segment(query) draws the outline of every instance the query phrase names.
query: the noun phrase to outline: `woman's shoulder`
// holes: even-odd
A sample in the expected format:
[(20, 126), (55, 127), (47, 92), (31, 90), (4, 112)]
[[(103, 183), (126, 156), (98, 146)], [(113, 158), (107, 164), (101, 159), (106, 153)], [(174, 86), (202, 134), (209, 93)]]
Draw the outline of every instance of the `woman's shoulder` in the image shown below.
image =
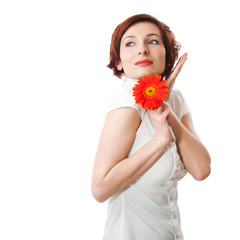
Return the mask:
[(184, 96), (180, 90), (178, 89), (173, 89), (170, 94), (169, 99), (168, 101), (174, 112), (175, 112), (179, 119), (181, 119), (183, 115), (185, 115), (188, 111), (189, 113), (189, 108), (186, 100)]
[(130, 107), (136, 109), (139, 113), (141, 118), (141, 106), (137, 105), (132, 94), (132, 89), (136, 83), (137, 82), (133, 79), (131, 79), (125, 78), (127, 79), (123, 79), (123, 82), (113, 95), (113, 96), (107, 109), (108, 112), (115, 109), (126, 107)]
[(124, 80), (123, 80), (122, 84), (119, 87), (115, 92), (113, 95), (112, 100), (111, 98), (111, 103), (118, 104), (127, 104), (134, 105), (135, 103), (134, 99), (132, 95), (132, 89), (135, 83)]
[(175, 98), (179, 98), (182, 97), (182, 92), (178, 89), (174, 89), (171, 91), (171, 95)]
[(177, 89), (173, 89), (170, 94), (169, 99), (170, 100), (175, 102), (176, 103), (182, 104), (185, 100), (185, 98), (181, 91), (182, 90)]

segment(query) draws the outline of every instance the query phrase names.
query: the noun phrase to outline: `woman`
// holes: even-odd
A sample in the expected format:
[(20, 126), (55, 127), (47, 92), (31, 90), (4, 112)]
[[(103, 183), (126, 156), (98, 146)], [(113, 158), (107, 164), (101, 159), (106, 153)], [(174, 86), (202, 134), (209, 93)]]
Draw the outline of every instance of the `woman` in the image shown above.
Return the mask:
[[(109, 198), (108, 215), (106, 223), (104, 240), (162, 240), (183, 239), (180, 223), (179, 212), (177, 202), (177, 182), (188, 172), (197, 180), (204, 180), (210, 173), (210, 157), (208, 152), (201, 142), (194, 129), (191, 116), (186, 102), (179, 90), (172, 90), (175, 80), (187, 58), (187, 54), (183, 54), (173, 70), (174, 63), (178, 57), (180, 46), (176, 41), (173, 34), (168, 27), (150, 15), (142, 14), (130, 17), (118, 26), (113, 33), (110, 52), (110, 62), (108, 66), (113, 70), (115, 76), (124, 78), (124, 82), (122, 87), (114, 98), (110, 106), (99, 142), (94, 165), (92, 179), (92, 193), (97, 201), (103, 202)], [(138, 79), (149, 74), (158, 74), (167, 80), (167, 84), (170, 91), (168, 100), (159, 108), (155, 110), (145, 110), (134, 102), (132, 90)]]

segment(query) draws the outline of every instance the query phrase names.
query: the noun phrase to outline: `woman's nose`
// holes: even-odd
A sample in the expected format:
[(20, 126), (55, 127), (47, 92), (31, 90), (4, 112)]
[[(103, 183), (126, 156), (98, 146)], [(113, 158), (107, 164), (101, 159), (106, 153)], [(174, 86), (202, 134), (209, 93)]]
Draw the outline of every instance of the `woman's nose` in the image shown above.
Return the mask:
[(138, 54), (141, 55), (148, 55), (149, 54), (149, 50), (144, 44), (139, 50)]

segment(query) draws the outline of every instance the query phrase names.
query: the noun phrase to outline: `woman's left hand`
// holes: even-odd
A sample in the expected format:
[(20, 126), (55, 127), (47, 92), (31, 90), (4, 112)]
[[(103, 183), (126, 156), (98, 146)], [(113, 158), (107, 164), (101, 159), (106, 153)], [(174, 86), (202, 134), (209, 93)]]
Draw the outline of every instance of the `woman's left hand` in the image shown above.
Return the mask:
[(182, 68), (184, 64), (187, 59), (187, 55), (189, 54), (185, 53), (179, 58), (179, 59), (176, 65), (168, 77), (167, 76), (166, 83), (168, 87), (168, 89), (170, 92), (168, 95), (167, 100), (168, 100), (170, 94), (174, 84), (176, 79)]

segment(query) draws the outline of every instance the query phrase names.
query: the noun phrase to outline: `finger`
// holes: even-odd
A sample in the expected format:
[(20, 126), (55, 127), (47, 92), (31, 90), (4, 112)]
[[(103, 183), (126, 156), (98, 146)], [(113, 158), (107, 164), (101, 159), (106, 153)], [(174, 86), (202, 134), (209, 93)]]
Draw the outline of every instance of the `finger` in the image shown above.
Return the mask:
[[(172, 78), (169, 82), (168, 90), (171, 92), (175, 82), (176, 78)], [(169, 98), (169, 95), (168, 96)]]
[(163, 102), (161, 105), (161, 106), (164, 112), (168, 107), (168, 105)]
[(164, 110), (162, 111), (165, 112), (169, 112), (170, 110), (168, 105), (164, 103), (163, 102), (162, 106)]
[(187, 59), (187, 55), (189, 54), (186, 53), (184, 54), (183, 54), (177, 63), (177, 64), (174, 69), (174, 71), (178, 71), (179, 73), (179, 69), (180, 71), (182, 67)]
[(152, 116), (152, 114), (157, 113), (158, 114), (162, 114), (163, 110), (162, 106), (158, 107), (160, 108), (154, 109), (152, 110), (148, 109), (147, 112), (149, 116)]
[(172, 73), (169, 76), (166, 83), (167, 83), (168, 87), (171, 88), (173, 86), (174, 82), (181, 70), (184, 64), (187, 59), (187, 55), (189, 54), (185, 53), (180, 57), (180, 58), (177, 63), (173, 70), (172, 69)]
[(170, 74), (169, 80), (171, 80), (176, 79), (176, 78), (180, 72), (183, 66), (187, 59), (187, 55), (189, 54), (185, 53), (180, 57), (180, 58), (177, 63), (173, 70), (171, 76)]
[(170, 109), (168, 108), (166, 108), (164, 112), (162, 114), (163, 118), (167, 120), (169, 115), (170, 115)]
[(175, 83), (175, 81), (181, 70), (184, 64), (187, 59), (187, 55), (189, 54), (185, 53), (180, 57), (180, 58), (177, 63), (175, 67), (172, 72), (168, 78), (166, 82), (166, 84), (168, 87), (168, 89), (170, 92), (167, 97), (166, 100), (167, 101), (168, 101), (170, 94)]
[(188, 54), (189, 53), (184, 53), (179, 59), (174, 69), (180, 64), (181, 65), (186, 61)]

